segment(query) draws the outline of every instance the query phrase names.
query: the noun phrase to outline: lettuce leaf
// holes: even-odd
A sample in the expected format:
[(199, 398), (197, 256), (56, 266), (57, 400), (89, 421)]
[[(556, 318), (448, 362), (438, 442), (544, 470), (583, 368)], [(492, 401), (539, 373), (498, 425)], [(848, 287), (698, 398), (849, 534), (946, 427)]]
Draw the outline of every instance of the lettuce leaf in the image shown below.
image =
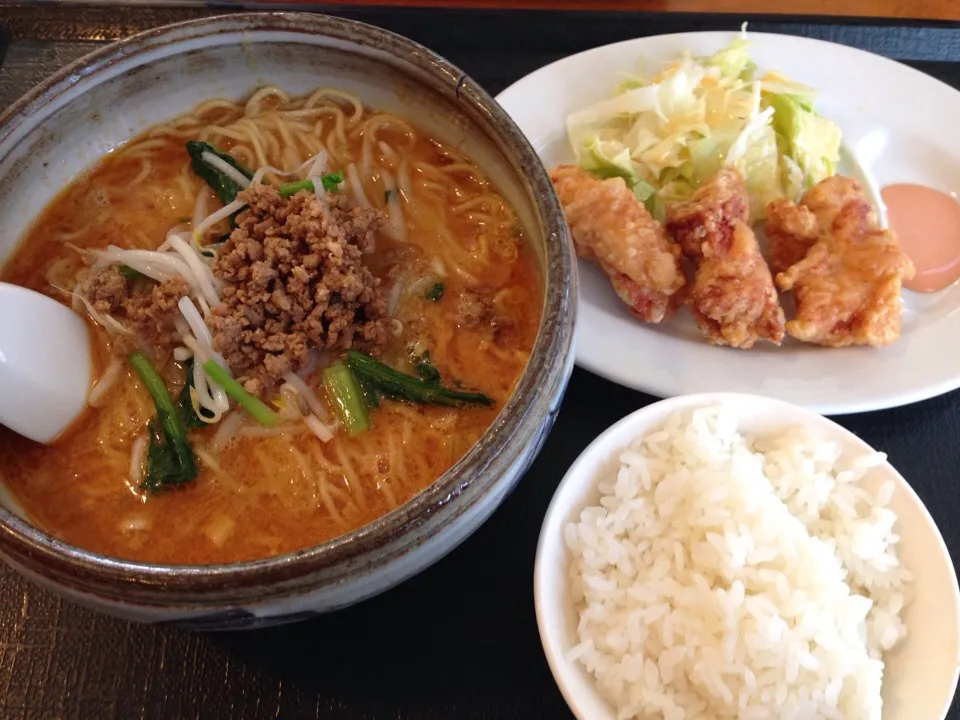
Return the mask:
[(581, 159), (581, 167), (600, 179), (606, 179), (614, 177), (622, 177), (630, 188), (640, 181), (632, 166), (629, 148), (624, 144), (614, 141), (603, 141), (596, 137), (592, 137), (585, 146), (583, 155)]
[(764, 96), (764, 104), (773, 109), (773, 128), (781, 140), (783, 155), (791, 160), (802, 175), (802, 184), (806, 188), (835, 173), (839, 157), (841, 134), (839, 127), (832, 122), (816, 114), (802, 96), (770, 93)]
[(749, 50), (750, 44), (744, 34), (733, 40), (727, 47), (719, 51), (712, 56), (705, 59), (705, 64), (709, 66), (718, 67), (723, 75), (729, 78), (740, 78), (747, 70), (751, 75), (756, 66), (750, 60)]
[(725, 165), (736, 167), (743, 175), (751, 198), (751, 221), (762, 219), (766, 203), (783, 195), (795, 199), (805, 187), (834, 172), (839, 158), (839, 128), (813, 111), (817, 91), (771, 71), (757, 79), (755, 66), (750, 57), (750, 44), (745, 32), (710, 57), (695, 57), (686, 52), (658, 72), (639, 72), (622, 79), (612, 96), (571, 113), (567, 119), (568, 138), (581, 166), (599, 178), (621, 177), (659, 218), (667, 202), (686, 198)]

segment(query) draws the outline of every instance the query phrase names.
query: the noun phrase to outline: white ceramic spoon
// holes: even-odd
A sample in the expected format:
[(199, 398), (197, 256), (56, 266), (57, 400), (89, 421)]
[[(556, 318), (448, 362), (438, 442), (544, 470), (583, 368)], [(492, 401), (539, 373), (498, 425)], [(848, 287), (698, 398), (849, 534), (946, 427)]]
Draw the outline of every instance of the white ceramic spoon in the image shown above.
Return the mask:
[(89, 331), (84, 320), (70, 309), (43, 294), (7, 283), (0, 283), (0, 423), (36, 442), (47, 443), (57, 438), (84, 410), (92, 378)]

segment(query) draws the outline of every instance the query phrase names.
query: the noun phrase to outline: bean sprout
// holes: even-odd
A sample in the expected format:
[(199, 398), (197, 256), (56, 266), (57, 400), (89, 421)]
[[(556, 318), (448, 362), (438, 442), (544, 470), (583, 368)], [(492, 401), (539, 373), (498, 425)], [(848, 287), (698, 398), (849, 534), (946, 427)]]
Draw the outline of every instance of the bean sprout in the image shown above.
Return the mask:
[(333, 433), (330, 428), (323, 423), (315, 416), (311, 414), (303, 418), (304, 424), (323, 442), (328, 442), (333, 439)]
[(205, 162), (218, 170), (235, 182), (239, 186), (244, 189), (250, 186), (251, 182), (245, 175), (221, 158), (208, 151), (201, 152), (201, 159)]
[(235, 200), (207, 217), (197, 226), (193, 229), (193, 237), (195, 241), (199, 241), (203, 236), (206, 230), (221, 221), (227, 218), (235, 212), (245, 207), (247, 203), (239, 200)]
[(283, 376), (285, 381), (293, 387), (306, 402), (312, 412), (319, 418), (323, 420), (327, 420), (327, 413), (325, 408), (319, 399), (304, 381), (299, 376), (292, 372), (288, 372)]
[(392, 174), (384, 169), (381, 171), (385, 183), (387, 187), (387, 210), (391, 235), (396, 239), (402, 241), (406, 241), (406, 226), (404, 220), (403, 210), (400, 202), (400, 198)]
[(118, 379), (125, 365), (119, 356), (112, 357), (108, 366), (101, 377), (97, 381), (88, 394), (88, 404), (93, 407), (99, 407), (103, 399)]
[(212, 306), (219, 304), (220, 300), (218, 293), (215, 287), (215, 280), (209, 267), (201, 258), (198, 252), (178, 234), (170, 234), (166, 240), (182, 257), (193, 273), (201, 294), (208, 304)]
[(145, 453), (148, 439), (146, 435), (141, 435), (134, 440), (132, 445), (130, 466), (129, 473), (130, 481), (133, 488), (139, 488), (142, 479), (143, 463)]

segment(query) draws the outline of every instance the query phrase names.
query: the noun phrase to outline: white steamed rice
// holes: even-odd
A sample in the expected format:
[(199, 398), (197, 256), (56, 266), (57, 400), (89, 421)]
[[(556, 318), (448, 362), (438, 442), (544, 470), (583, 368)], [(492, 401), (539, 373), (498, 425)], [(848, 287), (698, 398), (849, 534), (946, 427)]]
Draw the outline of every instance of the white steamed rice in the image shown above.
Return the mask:
[(797, 428), (774, 437), (754, 438), (739, 435), (736, 418), (718, 406), (672, 415), (662, 427), (638, 439), (619, 455), (619, 468), (600, 483), (601, 500), (564, 529), (571, 556), (571, 593), (579, 616), (578, 642), (569, 655), (587, 669), (620, 718), (663, 718), (667, 720), (881, 718), (882, 654), (906, 636), (900, 616), (909, 575), (897, 562), (893, 512), (886, 508), (893, 491), (892, 482), (873, 494), (857, 483), (869, 468), (886, 460), (883, 454), (843, 458), (838, 447)]

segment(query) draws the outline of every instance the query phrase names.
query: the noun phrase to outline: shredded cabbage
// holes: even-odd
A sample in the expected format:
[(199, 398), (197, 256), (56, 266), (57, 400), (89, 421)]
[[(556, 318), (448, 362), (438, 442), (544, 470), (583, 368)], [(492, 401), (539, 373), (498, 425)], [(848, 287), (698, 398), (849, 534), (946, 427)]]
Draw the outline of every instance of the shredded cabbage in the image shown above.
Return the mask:
[(667, 203), (686, 198), (725, 165), (736, 167), (744, 177), (750, 197), (751, 222), (762, 218), (767, 203), (783, 196), (795, 201), (806, 188), (835, 173), (839, 159), (840, 129), (832, 122), (819, 116), (813, 109), (816, 91), (773, 72), (758, 77), (745, 30), (725, 48), (705, 59), (686, 53), (658, 74), (648, 78), (640, 72), (621, 81), (611, 97), (570, 114), (566, 121), (568, 137), (581, 167), (600, 178), (621, 177), (659, 220)]

